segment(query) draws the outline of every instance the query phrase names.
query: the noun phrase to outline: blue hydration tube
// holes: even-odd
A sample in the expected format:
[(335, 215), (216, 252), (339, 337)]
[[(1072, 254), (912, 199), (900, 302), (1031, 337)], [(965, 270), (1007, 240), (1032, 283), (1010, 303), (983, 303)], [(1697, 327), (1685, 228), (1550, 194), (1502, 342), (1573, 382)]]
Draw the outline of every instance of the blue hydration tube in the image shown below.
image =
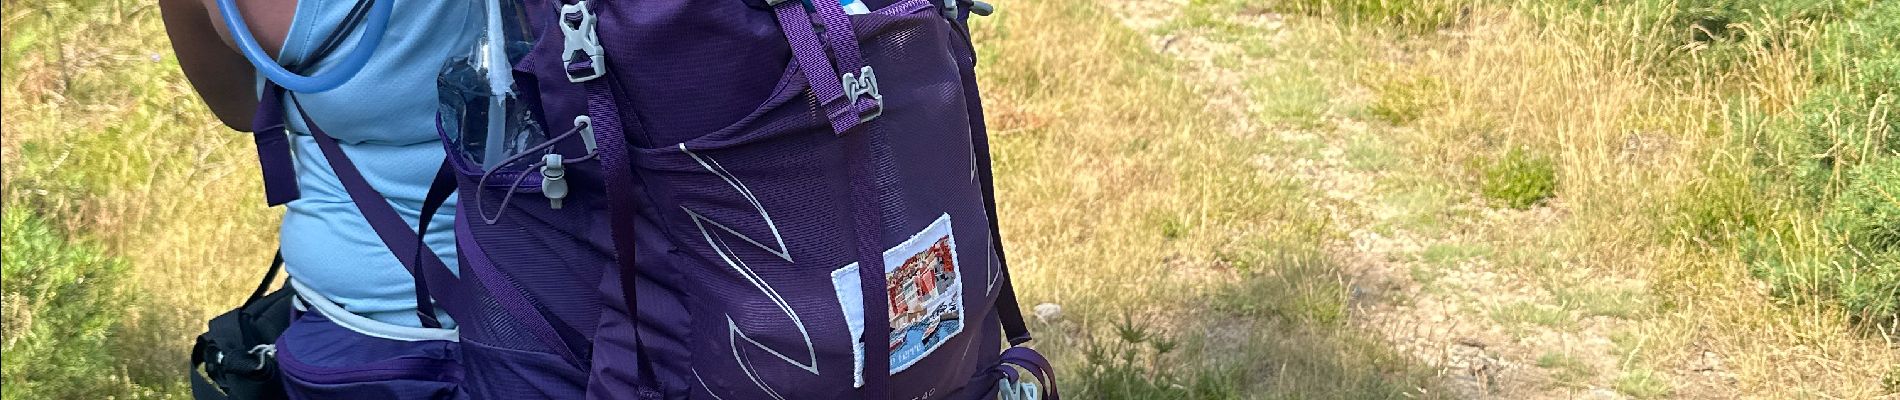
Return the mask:
[(257, 43), (233, 0), (217, 0), (225, 25), (238, 46), (241, 54), (266, 78), (284, 88), (295, 92), (314, 93), (333, 89), (348, 81), (364, 68), (381, 41), (390, 18), (394, 0), (363, 0), (372, 2), (366, 17), (365, 35), (348, 55), (333, 69), (308, 76), (298, 75), (285, 69)]

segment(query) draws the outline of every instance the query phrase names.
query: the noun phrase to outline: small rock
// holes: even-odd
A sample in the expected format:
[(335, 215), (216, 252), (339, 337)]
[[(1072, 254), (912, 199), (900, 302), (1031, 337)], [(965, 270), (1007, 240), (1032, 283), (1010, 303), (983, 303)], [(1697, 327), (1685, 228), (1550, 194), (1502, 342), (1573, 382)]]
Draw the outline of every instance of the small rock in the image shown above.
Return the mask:
[(1474, 348), (1483, 349), (1487, 347), (1487, 344), (1480, 338), (1468, 336), (1456, 338), (1455, 342), (1460, 345)]
[(1051, 303), (1042, 303), (1033, 307), (1033, 313), (1039, 321), (1046, 322), (1053, 322), (1057, 320), (1061, 317), (1062, 311), (1059, 305)]
[(1625, 397), (1613, 390), (1602, 388), (1592, 388), (1585, 394), (1584, 398), (1592, 400), (1623, 400)]
[(1704, 351), (1700, 359), (1690, 364), (1690, 369), (1695, 372), (1718, 372), (1722, 370), (1723, 364), (1721, 357), (1714, 352)]

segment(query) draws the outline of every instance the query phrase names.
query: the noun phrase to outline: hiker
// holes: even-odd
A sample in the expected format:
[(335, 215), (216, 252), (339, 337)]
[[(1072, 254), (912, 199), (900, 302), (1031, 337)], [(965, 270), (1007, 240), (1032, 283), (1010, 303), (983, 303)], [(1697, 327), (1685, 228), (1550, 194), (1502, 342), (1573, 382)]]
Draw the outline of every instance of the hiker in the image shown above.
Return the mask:
[[(217, 0), (160, 0), (163, 19), (185, 76), (218, 119), (231, 129), (257, 133), (271, 202), (286, 205), (279, 233), (281, 258), (297, 296), (295, 319), (281, 337), (259, 344), (281, 355), (294, 347), (300, 369), (349, 368), (417, 354), (452, 362), (456, 324), (445, 314), (419, 312), (419, 298), (411, 273), (380, 237), (354, 201), (347, 178), (361, 180), (385, 197), (406, 228), (419, 222), (426, 193), (445, 152), (435, 128), (438, 71), (482, 25), (461, 23), (479, 3), (471, 1), (333, 1), (238, 0), (233, 4), (247, 25), (261, 52), (292, 72), (317, 76), (348, 65), (351, 57), (367, 57), (358, 71), (326, 90), (286, 94), (245, 58), (244, 39), (228, 29)], [(456, 257), (452, 226), (455, 204), (452, 199), (433, 213), (424, 246), (452, 270)], [(313, 382), (299, 382), (299, 372), (279, 358), (292, 382), (288, 387), (292, 398), (335, 398), (343, 394)], [(294, 186), (272, 176), (272, 160), (289, 162), (287, 154), (264, 154), (268, 143), (284, 144), (294, 155)], [(340, 150), (354, 166), (353, 171), (336, 168), (326, 150)], [(312, 132), (315, 121), (335, 144), (329, 149)], [(423, 373), (448, 373), (454, 366), (446, 362), (425, 367)], [(436, 393), (431, 390), (391, 391), (378, 398), (412, 398), (398, 393)], [(252, 119), (269, 114), (290, 117), (260, 124)], [(271, 129), (277, 121), (285, 124), (289, 134)], [(365, 46), (365, 37), (380, 37), (375, 46)], [(393, 17), (364, 16), (381, 11)]]
[[(401, 5), (390, 19), (390, 0), (364, 0), (349, 7), (302, 7), (281, 36), (284, 58), (267, 57), (238, 16), (258, 10), (222, 14), (238, 53), (266, 79), (253, 121), (268, 203), (291, 202), (290, 213), (317, 199), (343, 212), (322, 219), (347, 256), (310, 258), (287, 216), (283, 253), (305, 310), (270, 348), (251, 335), (200, 340), (206, 372), (236, 370), (228, 360), (276, 360), (291, 398), (670, 399), (985, 399), (1058, 398), (1049, 361), (1024, 344), (1031, 339), (1010, 282), (998, 222), (967, 19), (990, 8), (970, 0), (754, 0), (667, 2), (583, 0), (442, 0), (479, 8), (462, 15), (446, 5)], [(325, 286), (370, 274), (365, 267), (391, 275), (375, 296), (357, 295), (358, 286)], [(411, 131), (427, 131), (426, 84), (435, 83), (437, 141)], [(452, 233), (441, 235), (442, 212), (452, 202), (457, 216)], [(363, 37), (353, 45), (323, 39), (325, 30)], [(296, 149), (295, 175), (284, 176), (288, 148)], [(413, 146), (440, 145), (440, 152), (403, 153)], [(232, 69), (243, 69), (227, 52), (213, 52)], [(254, 299), (235, 314), (272, 315), (253, 309)], [(444, 27), (468, 25), (485, 29), (446, 33)], [(218, 0), (220, 10), (239, 10), (233, 0)], [(279, 144), (287, 120), (293, 144)]]

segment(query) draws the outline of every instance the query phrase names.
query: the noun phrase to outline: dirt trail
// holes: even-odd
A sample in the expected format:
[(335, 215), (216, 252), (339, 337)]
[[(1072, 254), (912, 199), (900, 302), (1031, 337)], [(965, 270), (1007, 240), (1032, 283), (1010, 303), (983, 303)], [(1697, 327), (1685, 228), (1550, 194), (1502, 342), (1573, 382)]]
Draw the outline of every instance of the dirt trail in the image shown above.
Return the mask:
[[(1644, 344), (1619, 343), (1612, 337), (1636, 324), (1615, 312), (1595, 312), (1559, 295), (1537, 281), (1550, 276), (1534, 276), (1492, 260), (1491, 254), (1532, 249), (1493, 248), (1490, 238), (1502, 234), (1532, 234), (1565, 218), (1561, 199), (1528, 210), (1492, 209), (1473, 193), (1451, 194), (1460, 199), (1438, 209), (1422, 210), (1383, 184), (1396, 178), (1434, 179), (1415, 170), (1395, 139), (1411, 133), (1410, 128), (1363, 120), (1343, 111), (1375, 95), (1344, 73), (1330, 72), (1325, 110), (1312, 118), (1316, 123), (1289, 123), (1259, 116), (1274, 98), (1249, 92), (1259, 74), (1284, 73), (1289, 68), (1312, 70), (1338, 67), (1348, 62), (1260, 54), (1312, 54), (1296, 47), (1327, 43), (1337, 31), (1311, 26), (1330, 22), (1260, 10), (1228, 15), (1192, 15), (1186, 0), (1142, 0), (1119, 7), (1125, 26), (1150, 34), (1154, 49), (1178, 59), (1189, 76), (1208, 91), (1212, 105), (1235, 115), (1235, 134), (1258, 136), (1278, 147), (1307, 149), (1258, 155), (1253, 162), (1268, 173), (1294, 177), (1323, 196), (1309, 200), (1330, 213), (1335, 226), (1347, 238), (1332, 246), (1333, 258), (1352, 270), (1352, 323), (1385, 339), (1394, 349), (1438, 370), (1442, 389), (1461, 399), (1619, 399), (1632, 397), (1731, 398), (1737, 394), (1721, 388), (1733, 382), (1713, 353), (1675, 379), (1676, 385), (1621, 375)], [(1641, 296), (1645, 282), (1595, 279), (1587, 285), (1601, 296)], [(1404, 222), (1421, 214), (1447, 219), (1445, 229), (1412, 229)], [(1372, 57), (1406, 58), (1400, 45), (1381, 44)], [(1367, 148), (1386, 151), (1392, 160), (1362, 161)]]

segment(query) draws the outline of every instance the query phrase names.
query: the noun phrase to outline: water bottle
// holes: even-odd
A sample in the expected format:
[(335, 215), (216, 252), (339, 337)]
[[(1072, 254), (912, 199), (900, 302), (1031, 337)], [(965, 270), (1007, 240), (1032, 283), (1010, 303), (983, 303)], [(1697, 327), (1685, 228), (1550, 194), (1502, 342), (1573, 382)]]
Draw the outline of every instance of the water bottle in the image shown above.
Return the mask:
[[(547, 140), (546, 133), (533, 114), (533, 105), (524, 100), (514, 80), (513, 65), (528, 53), (534, 40), (524, 7), (519, 0), (475, 0), (482, 4), (471, 8), (469, 29), (480, 32), (462, 53), (446, 62), (438, 76), (438, 120), (456, 154), (449, 155), (463, 158), (487, 171), (500, 167), (502, 163)], [(538, 161), (539, 157), (521, 157), (529, 162)]]

